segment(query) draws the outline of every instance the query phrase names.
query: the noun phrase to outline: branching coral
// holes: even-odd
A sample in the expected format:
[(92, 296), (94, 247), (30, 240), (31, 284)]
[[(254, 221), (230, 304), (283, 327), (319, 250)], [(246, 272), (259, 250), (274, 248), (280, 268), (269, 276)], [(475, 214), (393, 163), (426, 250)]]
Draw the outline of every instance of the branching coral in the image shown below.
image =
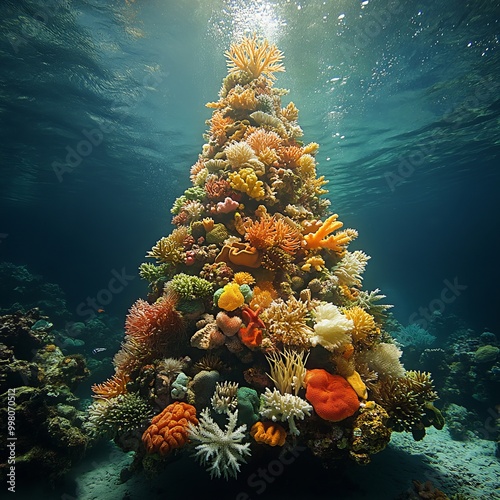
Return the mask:
[(343, 226), (343, 222), (337, 221), (338, 214), (334, 214), (325, 220), (321, 227), (316, 232), (307, 234), (304, 237), (304, 247), (308, 249), (327, 248), (341, 254), (344, 250), (344, 247), (357, 236), (357, 232), (354, 230), (346, 230), (336, 234), (337, 235), (329, 235), (333, 232), (336, 231)]
[(352, 252), (347, 251), (344, 255), (341, 260), (333, 269), (333, 273), (339, 280), (339, 285), (345, 285), (349, 287), (354, 286), (358, 287), (361, 286), (362, 276), (363, 272), (365, 271), (366, 265), (370, 257), (360, 250)]
[(266, 388), (265, 392), (261, 397), (261, 408), (260, 412), (263, 417), (271, 419), (274, 422), (278, 421), (287, 422), (289, 426), (290, 434), (299, 436), (300, 432), (296, 427), (295, 418), (302, 420), (307, 416), (310, 416), (313, 407), (306, 401), (298, 396), (290, 394), (282, 394), (275, 389), (271, 392), (269, 388)]
[(211, 400), (211, 404), (213, 409), (218, 413), (227, 413), (236, 410), (238, 402), (237, 397), (238, 383), (225, 381), (227, 382), (221, 383), (217, 383), (216, 388)]
[(262, 74), (273, 80), (275, 79), (274, 72), (280, 72), (284, 71), (284, 67), (281, 63), (283, 56), (282, 52), (274, 45), (269, 43), (266, 39), (258, 39), (255, 34), (252, 38), (245, 37), (239, 44), (231, 44), (230, 49), (224, 53), (228, 59), (228, 68), (230, 73), (238, 71), (243, 71), (256, 79)]
[(265, 310), (262, 315), (265, 324), (267, 328), (269, 337), (273, 343), (281, 343), (285, 346), (294, 347), (300, 349), (307, 349), (310, 345), (310, 339), (313, 333), (312, 328), (307, 324), (309, 312), (305, 303), (290, 296), (286, 302), (281, 299), (274, 300)]
[(199, 425), (190, 424), (188, 427), (189, 437), (192, 441), (200, 443), (195, 446), (196, 453), (193, 455), (202, 465), (207, 466), (207, 470), (211, 477), (218, 477), (224, 476), (227, 481), (231, 477), (236, 478), (242, 462), (246, 462), (245, 458), (250, 455), (250, 443), (241, 443), (245, 438), (246, 424), (237, 427), (238, 411), (228, 412), (228, 421), (223, 431), (211, 417), (209, 408), (205, 408), (200, 414)]

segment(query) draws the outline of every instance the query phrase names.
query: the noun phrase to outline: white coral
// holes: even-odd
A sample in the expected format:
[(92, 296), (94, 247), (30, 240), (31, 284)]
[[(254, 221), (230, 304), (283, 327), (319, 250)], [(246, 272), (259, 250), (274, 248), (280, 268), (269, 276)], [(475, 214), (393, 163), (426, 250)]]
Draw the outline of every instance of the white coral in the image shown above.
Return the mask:
[(333, 269), (334, 275), (338, 277), (340, 284), (348, 286), (361, 286), (362, 275), (365, 270), (368, 261), (371, 257), (367, 255), (362, 251), (358, 250), (352, 252), (347, 251), (341, 260)]
[(245, 457), (250, 455), (250, 443), (242, 444), (242, 441), (245, 437), (246, 425), (244, 424), (236, 428), (238, 415), (238, 411), (232, 412), (228, 412), (228, 421), (223, 431), (211, 417), (209, 407), (201, 411), (198, 425), (188, 424), (188, 430), (189, 438), (200, 443), (195, 448), (196, 452), (194, 456), (202, 465), (207, 466), (207, 471), (210, 472), (211, 477), (218, 477), (224, 476), (227, 481), (231, 477), (236, 477), (240, 469), (240, 462), (246, 462)]
[(364, 352), (357, 357), (357, 361), (366, 363), (369, 369), (378, 373), (379, 377), (386, 377), (399, 378), (404, 376), (405, 370), (399, 359), (401, 358), (402, 352), (395, 344), (383, 343), (378, 343), (372, 350)]
[(268, 418), (275, 422), (279, 420), (283, 422), (287, 420), (291, 435), (299, 435), (300, 431), (296, 427), (294, 418), (298, 418), (302, 421), (305, 416), (311, 416), (312, 407), (308, 402), (298, 396), (290, 394), (281, 394), (276, 388), (271, 392), (267, 387), (265, 392), (261, 397), (261, 408), (260, 413), (263, 417)]
[(314, 327), (314, 334), (310, 339), (311, 344), (315, 347), (318, 343), (331, 352), (336, 348), (350, 341), (350, 337), (349, 332), (353, 329), (354, 325), (353, 321), (349, 319), (341, 313), (337, 306), (331, 303), (322, 303), (314, 309), (316, 320)]

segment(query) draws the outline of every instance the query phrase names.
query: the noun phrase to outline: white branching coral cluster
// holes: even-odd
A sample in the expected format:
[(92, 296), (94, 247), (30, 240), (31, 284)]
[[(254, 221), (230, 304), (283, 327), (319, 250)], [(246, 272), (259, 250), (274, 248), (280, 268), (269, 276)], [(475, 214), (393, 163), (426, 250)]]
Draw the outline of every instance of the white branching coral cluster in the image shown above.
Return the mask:
[(306, 401), (298, 396), (290, 394), (281, 394), (276, 388), (271, 391), (267, 387), (265, 392), (261, 397), (261, 405), (260, 414), (265, 418), (271, 419), (273, 421), (287, 421), (290, 429), (290, 434), (299, 436), (300, 432), (295, 425), (295, 418), (302, 420), (307, 416), (311, 416), (312, 406)]
[(361, 286), (362, 280), (362, 275), (364, 272), (368, 261), (371, 257), (367, 255), (362, 251), (357, 250), (353, 252), (346, 251), (343, 257), (337, 265), (333, 269), (333, 274), (339, 279), (339, 284), (349, 286), (347, 287), (356, 286)]
[(312, 346), (320, 345), (330, 351), (343, 345), (350, 341), (350, 333), (354, 326), (353, 321), (344, 316), (340, 311), (337, 306), (331, 303), (322, 303), (314, 309), (316, 322), (314, 326), (314, 335), (310, 337)]
[(211, 417), (209, 407), (201, 411), (198, 425), (189, 424), (188, 429), (189, 440), (200, 443), (195, 446), (195, 458), (204, 466), (206, 466), (210, 476), (220, 478), (222, 475), (227, 480), (231, 477), (236, 478), (242, 462), (246, 462), (245, 457), (250, 455), (250, 443), (242, 443), (245, 437), (246, 424), (237, 427), (238, 411), (232, 412), (228, 412), (228, 421), (223, 431)]
[(237, 397), (238, 383), (226, 381), (222, 383), (217, 382), (215, 391), (211, 399), (211, 403), (214, 410), (218, 413), (227, 413), (230, 411), (234, 411), (237, 407)]

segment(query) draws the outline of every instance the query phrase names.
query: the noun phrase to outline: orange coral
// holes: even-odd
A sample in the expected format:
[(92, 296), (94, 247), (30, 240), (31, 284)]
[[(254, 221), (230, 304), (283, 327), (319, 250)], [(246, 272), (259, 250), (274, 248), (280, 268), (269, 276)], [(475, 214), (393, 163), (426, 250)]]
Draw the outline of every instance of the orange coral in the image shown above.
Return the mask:
[(255, 286), (253, 290), (253, 297), (249, 305), (254, 310), (258, 308), (264, 309), (268, 307), (271, 303), (278, 295), (271, 282), (259, 282), (258, 286)]
[(191, 168), (190, 171), (190, 179), (192, 183), (195, 183), (198, 174), (205, 168), (205, 164), (203, 159), (200, 158)]
[(251, 147), (255, 152), (258, 155), (267, 148), (276, 150), (280, 147), (282, 139), (278, 134), (272, 131), (268, 131), (264, 129), (258, 129), (247, 137), (246, 141)]
[(304, 235), (304, 247), (308, 249), (327, 248), (336, 252), (341, 253), (346, 249), (342, 248), (358, 235), (355, 230), (347, 230), (337, 234), (328, 236), (331, 233), (342, 227), (343, 223), (337, 220), (339, 214), (334, 214), (325, 220), (316, 232), (310, 233)]
[(121, 394), (125, 394), (127, 392), (126, 385), (130, 381), (130, 377), (126, 374), (121, 374), (117, 373), (111, 377), (111, 378), (100, 384), (95, 384), (92, 386), (92, 390), (95, 394), (92, 396), (99, 399), (106, 399), (116, 397)]
[(234, 121), (229, 117), (224, 117), (223, 113), (219, 111), (215, 111), (210, 120), (210, 133), (215, 139), (220, 146), (227, 140), (226, 131), (226, 127)]
[(216, 263), (220, 262), (224, 262), (228, 263), (228, 261), (233, 264), (239, 266), (254, 268), (260, 267), (261, 261), (261, 257), (260, 253), (257, 249), (246, 243), (234, 242), (224, 246), (218, 255), (215, 260)]
[(263, 322), (258, 316), (260, 312), (260, 309), (254, 310), (246, 306), (242, 310), (242, 317), (247, 326), (240, 328), (238, 333), (240, 340), (248, 347), (258, 347), (262, 342), (262, 328), (266, 328)]
[(284, 428), (280, 425), (276, 423), (272, 422), (264, 422), (258, 421), (251, 427), (250, 434), (254, 438), (256, 442), (266, 444), (272, 446), (283, 446), (285, 442), (286, 438), (286, 432)]
[(293, 222), (288, 222), (284, 219), (265, 215), (258, 221), (254, 221), (247, 229), (246, 237), (251, 244), (255, 248), (264, 250), (276, 246), (288, 253), (294, 254), (300, 248), (302, 236), (300, 232)]
[(293, 167), (297, 166), (297, 164), (300, 158), (304, 153), (302, 148), (297, 146), (288, 146), (280, 148), (279, 152), (280, 158), (283, 163), (284, 164), (289, 167)]
[(270, 45), (268, 41), (259, 39), (255, 35), (251, 38), (246, 37), (238, 44), (231, 44), (230, 49), (224, 53), (228, 59), (227, 63), (228, 65), (229, 73), (235, 72), (241, 70), (251, 75), (254, 79), (263, 74), (272, 80), (275, 80), (274, 72), (281, 72), (285, 71), (284, 66), (280, 63), (283, 58), (283, 54), (274, 44)]
[(351, 416), (358, 410), (360, 405), (357, 394), (345, 378), (339, 375), (333, 375), (322, 369), (308, 370), (305, 379), (306, 387), (306, 398), (312, 405), (315, 411), (322, 419), (335, 422), (343, 420)]
[(187, 427), (189, 423), (197, 426), (196, 410), (194, 406), (183, 402), (175, 402), (167, 407), (159, 414), (153, 418), (150, 425), (143, 434), (142, 441), (148, 453), (158, 453), (163, 456), (166, 455), (174, 449), (182, 447), (188, 440), (188, 434)]
[(240, 93), (235, 92), (233, 88), (226, 99), (228, 105), (234, 109), (251, 110), (256, 109), (258, 105), (258, 101), (255, 96), (255, 92), (251, 89), (247, 89)]
[(233, 281), (239, 285), (247, 284), (249, 285), (254, 283), (255, 281), (254, 277), (249, 273), (245, 272), (236, 272), (234, 276)]

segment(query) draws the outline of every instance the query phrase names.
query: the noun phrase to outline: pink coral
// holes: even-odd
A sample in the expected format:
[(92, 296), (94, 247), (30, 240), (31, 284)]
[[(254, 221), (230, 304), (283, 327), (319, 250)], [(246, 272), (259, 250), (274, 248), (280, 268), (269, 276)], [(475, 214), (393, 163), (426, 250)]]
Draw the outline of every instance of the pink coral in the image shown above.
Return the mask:
[(216, 212), (219, 213), (224, 213), (226, 214), (235, 211), (239, 206), (239, 202), (227, 196), (223, 202), (218, 202), (216, 206)]

